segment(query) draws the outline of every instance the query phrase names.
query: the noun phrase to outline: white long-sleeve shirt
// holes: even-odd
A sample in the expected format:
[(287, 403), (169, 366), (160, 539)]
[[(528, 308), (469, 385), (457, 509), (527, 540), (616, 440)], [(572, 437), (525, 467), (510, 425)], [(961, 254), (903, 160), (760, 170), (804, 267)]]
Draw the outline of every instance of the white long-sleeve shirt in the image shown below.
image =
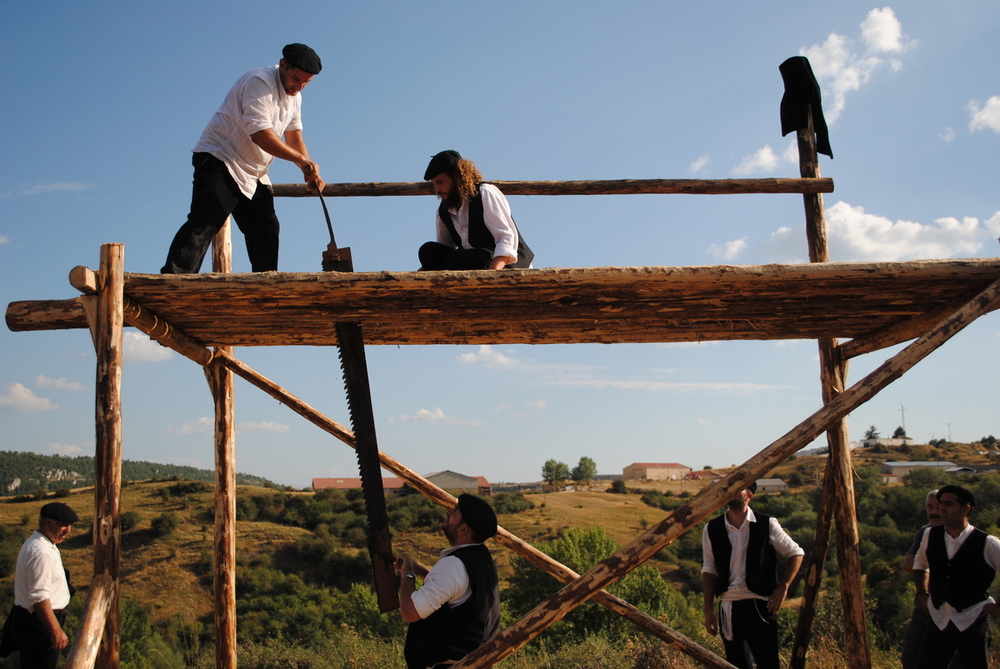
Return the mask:
[(454, 551), (473, 544), (465, 544), (441, 550), (440, 559), (429, 571), (422, 587), (413, 592), (411, 599), (418, 614), (424, 619), (446, 604), (453, 607), (465, 602), (471, 595), (471, 587), (467, 570), (461, 559), (452, 555)]

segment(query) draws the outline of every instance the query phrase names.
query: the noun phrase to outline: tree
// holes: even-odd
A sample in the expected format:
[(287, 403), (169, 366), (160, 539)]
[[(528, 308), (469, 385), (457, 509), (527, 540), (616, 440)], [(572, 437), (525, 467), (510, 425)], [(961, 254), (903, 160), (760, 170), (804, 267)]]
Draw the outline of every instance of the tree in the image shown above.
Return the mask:
[(569, 468), (565, 463), (559, 462), (551, 458), (543, 465), (541, 474), (543, 481), (553, 486), (562, 481), (570, 478), (570, 472)]
[(573, 481), (583, 484), (588, 484), (596, 477), (597, 471), (597, 467), (595, 462), (592, 458), (584, 456), (580, 459), (578, 464), (571, 471), (570, 476)]
[(906, 434), (905, 430), (902, 426), (898, 426), (895, 430), (892, 436), (893, 439), (897, 439), (906, 438)]
[(873, 424), (865, 431), (864, 435), (864, 439), (876, 439), (880, 438), (880, 433)]

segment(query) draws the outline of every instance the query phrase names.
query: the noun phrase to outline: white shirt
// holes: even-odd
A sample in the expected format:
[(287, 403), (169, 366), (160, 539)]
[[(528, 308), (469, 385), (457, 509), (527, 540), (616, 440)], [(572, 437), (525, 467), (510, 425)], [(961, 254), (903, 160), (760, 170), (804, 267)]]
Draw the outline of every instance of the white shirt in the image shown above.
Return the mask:
[(451, 554), (462, 547), (480, 544), (465, 544), (441, 550), (440, 559), (429, 572), (421, 588), (413, 592), (411, 600), (420, 618), (425, 619), (445, 604), (454, 607), (464, 603), (471, 595), (471, 587), (467, 571), (461, 559)]
[[(484, 183), (479, 186), (483, 204), (484, 221), (487, 228), (492, 234), (496, 243), (493, 257), (503, 256), (512, 257), (516, 263), (519, 236), (512, 217), (508, 201), (499, 189), (491, 184)], [(455, 229), (461, 240), (461, 248), (473, 248), (469, 240), (469, 201), (464, 199), (458, 209), (449, 209)], [(448, 229), (438, 215), (436, 219), (437, 242), (451, 247), (454, 242)]]
[(33, 612), (36, 604), (49, 599), (53, 610), (64, 609), (70, 603), (70, 595), (61, 556), (57, 546), (40, 532), (36, 530), (21, 547), (18, 557), (15, 576), (15, 604)]
[[(975, 622), (984, 606), (995, 601), (992, 597), (988, 598), (959, 612), (950, 604), (944, 601), (940, 609), (934, 606), (933, 601), (928, 598), (928, 610), (931, 618), (940, 630), (944, 630), (950, 621), (962, 632)], [(989, 534), (985, 542), (983, 557), (987, 564), (995, 570), (1000, 571), (1000, 539)], [(945, 529), (944, 533), (945, 545), (948, 559), (952, 559), (960, 547), (976, 528), (969, 524), (958, 536), (953, 538)], [(914, 559), (914, 570), (930, 571), (926, 553), (930, 531), (924, 531), (920, 546)]]
[[(739, 528), (733, 526), (729, 521), (728, 513), (724, 515), (724, 523), (732, 549), (730, 559), (729, 580), (728, 589), (720, 595), (720, 600), (768, 599), (749, 590), (746, 583), (746, 554), (750, 532), (750, 523), (757, 522), (753, 509), (748, 508), (746, 518)], [(804, 551), (780, 526), (776, 518), (770, 517), (768, 531), (770, 544), (781, 557), (804, 556)], [(703, 573), (718, 575), (714, 554), (706, 523), (703, 533)]]
[(262, 130), (271, 129), (280, 137), (287, 131), (301, 130), (301, 93), (291, 97), (286, 93), (280, 79), (279, 65), (250, 70), (236, 82), (204, 130), (193, 151), (209, 153), (224, 162), (244, 195), (253, 198), (258, 182), (270, 185), (266, 170), (274, 157), (260, 148), (250, 139), (251, 135)]

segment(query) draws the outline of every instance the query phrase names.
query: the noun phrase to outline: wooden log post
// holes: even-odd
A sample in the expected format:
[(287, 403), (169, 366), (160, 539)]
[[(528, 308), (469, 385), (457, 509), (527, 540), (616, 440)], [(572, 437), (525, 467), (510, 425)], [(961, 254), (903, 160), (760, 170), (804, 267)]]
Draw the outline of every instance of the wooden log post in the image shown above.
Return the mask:
[[(120, 511), (122, 424), (121, 403), (124, 276), (124, 246), (120, 244), (104, 244), (101, 248), (100, 271), (98, 277), (96, 338), (97, 344), (95, 484), (95, 511), (93, 529), (94, 576), (105, 575), (117, 585), (120, 572)], [(119, 605), (117, 588), (112, 588), (97, 664), (103, 668), (116, 669), (119, 665)]]
[[(871, 656), (861, 566), (847, 416), (834, 423), (827, 432), (829, 451), (827, 465), (831, 486), (824, 485), (823, 495), (833, 494), (833, 498), (824, 498), (821, 508), (835, 517), (841, 597), (844, 616), (848, 666), (859, 669), (871, 666)], [(830, 261), (823, 196), (820, 192), (803, 194), (809, 255), (811, 263), (825, 263)], [(819, 339), (820, 375), (823, 402), (829, 403), (846, 388), (847, 362), (841, 359), (838, 340), (833, 338)], [(807, 112), (807, 127), (796, 132), (802, 178), (820, 178), (820, 170), (812, 112)], [(793, 647), (793, 657), (805, 658), (806, 648)], [(809, 630), (802, 630), (796, 641), (807, 641), (810, 636)], [(818, 523), (816, 532), (829, 531), (822, 523)], [(814, 598), (806, 604), (816, 606)], [(823, 543), (823, 537), (816, 536), (817, 541)], [(822, 578), (821, 568), (815, 576)], [(812, 611), (805, 619), (812, 620)]]
[(72, 648), (68, 654), (64, 669), (92, 669), (95, 665), (109, 612), (116, 595), (116, 585), (108, 574), (97, 574), (91, 584), (76, 632)]
[(658, 551), (718, 509), (738, 491), (765, 474), (826, 431), (842, 418), (875, 395), (977, 318), (1000, 304), (1000, 279), (938, 326), (888, 360), (859, 382), (833, 399), (793, 429), (648, 530), (635, 540), (596, 565), (589, 571), (542, 602), (534, 609), (455, 665), (454, 669), (480, 669), (492, 666), (515, 651), (603, 588), (654, 556)]
[[(216, 477), (214, 540), (214, 587), (215, 665), (217, 669), (237, 669), (236, 571), (236, 473), (235, 376), (226, 366), (218, 364), (209, 364), (204, 369), (215, 403), (215, 461)], [(212, 250), (213, 272), (228, 273), (232, 271), (231, 216), (213, 240)], [(219, 347), (214, 352), (232, 355), (234, 347)]]

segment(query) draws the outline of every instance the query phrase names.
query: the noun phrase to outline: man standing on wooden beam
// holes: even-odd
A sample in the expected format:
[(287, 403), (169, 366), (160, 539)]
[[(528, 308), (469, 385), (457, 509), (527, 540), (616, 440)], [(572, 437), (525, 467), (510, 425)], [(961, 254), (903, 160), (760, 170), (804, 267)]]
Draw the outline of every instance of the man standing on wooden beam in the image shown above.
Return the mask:
[(290, 161), (301, 169), (310, 192), (319, 194), (324, 186), (317, 164), (310, 159), (302, 133), (300, 92), (322, 68), (320, 58), (309, 46), (295, 43), (284, 46), (279, 64), (249, 71), (237, 81), (203, 132), (193, 151), (194, 181), (191, 207), (187, 220), (174, 237), (161, 273), (198, 273), (209, 246), (231, 213), (244, 236), (253, 272), (277, 271), (279, 225), (267, 171), (275, 157)]
[(1000, 614), (1000, 607), (987, 592), (1000, 566), (1000, 540), (972, 526), (968, 520), (977, 502), (971, 491), (956, 485), (946, 485), (938, 490), (938, 511), (942, 524), (925, 531), (912, 566), (916, 572), (917, 602), (930, 615), (931, 623), (926, 626), (920, 648), (918, 669), (939, 669), (947, 666), (955, 653), (959, 656), (963, 669), (987, 669), (990, 638), (990, 616)]
[(484, 183), (481, 174), (475, 164), (461, 156), (457, 151), (447, 150), (433, 156), (424, 174), (424, 180), (432, 182), (435, 193), (441, 200), (436, 219), (437, 241), (425, 243), (419, 250), (420, 270), (456, 270), (530, 268), (533, 257), (531, 249), (524, 243), (512, 218), (509, 205), (504, 195), (496, 186)]
[[(702, 574), (705, 628), (713, 636), (721, 631), (726, 652), (726, 660), (740, 669), (779, 669), (777, 616), (803, 560), (804, 551), (780, 526), (776, 518), (752, 511), (749, 506), (758, 486), (755, 481), (730, 500), (726, 513), (706, 523), (703, 535), (703, 567)], [(777, 555), (787, 559), (783, 576), (778, 580)], [(715, 613), (714, 600), (717, 595), (720, 601), (719, 616)]]
[[(441, 559), (430, 570), (408, 555), (398, 556), (395, 566), (400, 577), (399, 599), (401, 616), (409, 624), (404, 647), (404, 653), (408, 669), (421, 669), (450, 666), (494, 636), (499, 629), (500, 615), (498, 577), (493, 557), (483, 543), (497, 533), (497, 517), (491, 506), (481, 498), (468, 494), (461, 494), (455, 507), (449, 509), (442, 529), (451, 546), (441, 552)], [(419, 576), (423, 581), (423, 586), (417, 590), (415, 581)]]

